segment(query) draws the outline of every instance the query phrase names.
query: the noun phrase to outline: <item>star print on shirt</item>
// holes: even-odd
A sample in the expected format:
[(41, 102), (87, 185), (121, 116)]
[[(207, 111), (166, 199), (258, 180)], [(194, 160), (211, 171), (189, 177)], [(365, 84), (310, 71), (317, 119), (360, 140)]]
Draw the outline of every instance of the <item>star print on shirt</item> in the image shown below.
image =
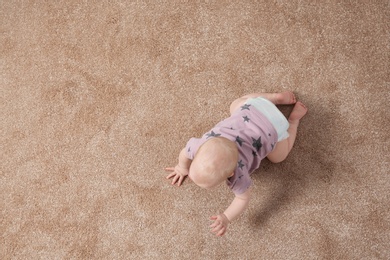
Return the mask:
[(262, 146), (261, 139), (261, 135), (258, 139), (254, 139), (252, 136), (252, 142), (253, 140), (252, 147), (253, 145), (254, 149), (255, 147), (258, 152)]
[(252, 151), (252, 154), (255, 158), (257, 155), (256, 151)]
[(191, 147), (189, 147), (187, 151), (188, 153), (191, 152)]
[(237, 136), (235, 141), (236, 141), (241, 147), (244, 141), (243, 139), (242, 139), (238, 136)]
[(248, 116), (243, 116), (244, 122), (249, 122), (250, 120)]
[(239, 162), (238, 160), (238, 167), (242, 170), (245, 165), (243, 163), (241, 159)]
[(211, 133), (206, 134), (207, 136), (207, 138), (205, 139), (212, 137), (219, 137), (221, 134), (214, 133), (212, 130)]
[(241, 106), (241, 111), (244, 110), (251, 110), (248, 108), (252, 105), (248, 104), (243, 104), (245, 105)]

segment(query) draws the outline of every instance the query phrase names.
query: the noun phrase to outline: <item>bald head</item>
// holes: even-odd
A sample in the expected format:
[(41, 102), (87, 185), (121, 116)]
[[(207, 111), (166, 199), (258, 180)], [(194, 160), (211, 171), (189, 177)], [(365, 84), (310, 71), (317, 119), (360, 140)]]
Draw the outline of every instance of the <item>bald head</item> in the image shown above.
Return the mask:
[(225, 138), (219, 137), (217, 138), (213, 138), (207, 141), (199, 148), (191, 165), (190, 170), (190, 178), (199, 186), (205, 188), (211, 188), (216, 186), (232, 175), (235, 169), (238, 158), (238, 151), (235, 143)]

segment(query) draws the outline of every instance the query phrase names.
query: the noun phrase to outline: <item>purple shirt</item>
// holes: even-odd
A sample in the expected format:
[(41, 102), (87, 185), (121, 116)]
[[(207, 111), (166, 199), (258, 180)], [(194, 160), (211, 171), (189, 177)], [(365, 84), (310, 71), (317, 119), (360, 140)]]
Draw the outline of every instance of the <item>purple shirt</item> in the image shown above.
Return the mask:
[(200, 138), (191, 138), (186, 145), (187, 158), (193, 160), (198, 149), (203, 143), (212, 138), (219, 137), (223, 137), (236, 143), (239, 153), (239, 157), (234, 175), (227, 180), (227, 184), (235, 194), (242, 194), (250, 187), (251, 183), (250, 174), (260, 166), (260, 162), (273, 150), (278, 138), (276, 130), (266, 117), (254, 107), (249, 104), (245, 104), (230, 117), (222, 121)]

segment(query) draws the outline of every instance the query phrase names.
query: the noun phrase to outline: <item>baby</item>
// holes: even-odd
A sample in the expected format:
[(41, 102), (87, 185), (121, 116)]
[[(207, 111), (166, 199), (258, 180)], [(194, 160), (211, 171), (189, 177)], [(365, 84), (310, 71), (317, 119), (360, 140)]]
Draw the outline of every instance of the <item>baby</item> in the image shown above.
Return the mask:
[[(224, 235), (230, 222), (234, 220), (247, 208), (250, 198), (251, 173), (259, 167), (261, 160), (267, 157), (271, 162), (276, 163), (283, 161), (291, 150), (295, 140), (298, 126), (301, 118), (306, 114), (307, 108), (301, 102), (297, 102), (294, 94), (289, 91), (279, 93), (255, 93), (244, 96), (234, 101), (230, 107), (231, 116), (219, 123), (212, 129), (200, 138), (191, 138), (184, 149), (180, 151), (178, 164), (174, 167), (165, 168), (170, 172), (166, 179), (172, 179), (172, 185), (176, 184), (180, 186), (187, 175), (195, 184), (203, 188), (210, 189), (225, 181), (235, 195), (233, 202), (223, 213), (212, 217), (213, 222), (209, 228), (218, 236)], [(296, 104), (287, 120), (275, 105), (287, 105)]]

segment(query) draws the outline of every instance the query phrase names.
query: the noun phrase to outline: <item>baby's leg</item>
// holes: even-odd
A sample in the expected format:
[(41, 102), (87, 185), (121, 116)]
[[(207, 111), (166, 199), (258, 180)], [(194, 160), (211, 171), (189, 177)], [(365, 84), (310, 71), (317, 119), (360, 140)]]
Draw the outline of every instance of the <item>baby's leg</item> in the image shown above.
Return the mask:
[(292, 148), (296, 138), (297, 130), (300, 120), (307, 112), (307, 109), (303, 103), (299, 102), (297, 102), (294, 107), (288, 119), (290, 125), (288, 130), (289, 136), (288, 138), (281, 141), (277, 143), (274, 149), (267, 157), (271, 162), (277, 163), (283, 161), (287, 156), (290, 152)]
[(276, 93), (255, 93), (243, 96), (244, 97), (239, 98), (232, 102), (230, 106), (230, 112), (231, 114), (244, 104), (247, 99), (252, 98), (261, 97), (265, 98), (269, 100), (276, 105), (284, 105), (292, 104), (296, 103), (296, 99), (294, 94), (290, 91), (284, 91), (286, 92)]

